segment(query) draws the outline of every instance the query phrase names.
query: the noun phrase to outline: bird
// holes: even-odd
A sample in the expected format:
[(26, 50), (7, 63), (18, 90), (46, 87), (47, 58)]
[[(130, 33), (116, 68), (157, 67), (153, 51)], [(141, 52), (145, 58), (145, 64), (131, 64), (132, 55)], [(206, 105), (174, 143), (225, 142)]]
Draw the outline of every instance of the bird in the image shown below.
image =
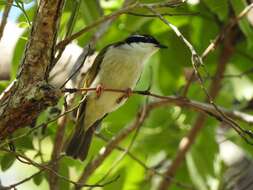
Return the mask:
[[(161, 48), (168, 48), (159, 42), (151, 35), (146, 35), (134, 34), (121, 41), (107, 45), (106, 47), (102, 49), (95, 59), (90, 69), (88, 70), (84, 79), (84, 88), (93, 88), (97, 91), (89, 91), (85, 94), (84, 94), (77, 112), (76, 125), (73, 134), (67, 141), (67, 145), (65, 149), (66, 155), (82, 161), (87, 157), (92, 138), (94, 132), (100, 125), (103, 119), (110, 113), (116, 110), (124, 104), (130, 95), (132, 90), (136, 85), (141, 75), (145, 64), (150, 57)], [(122, 93), (102, 90), (108, 88), (126, 90), (126, 93)]]

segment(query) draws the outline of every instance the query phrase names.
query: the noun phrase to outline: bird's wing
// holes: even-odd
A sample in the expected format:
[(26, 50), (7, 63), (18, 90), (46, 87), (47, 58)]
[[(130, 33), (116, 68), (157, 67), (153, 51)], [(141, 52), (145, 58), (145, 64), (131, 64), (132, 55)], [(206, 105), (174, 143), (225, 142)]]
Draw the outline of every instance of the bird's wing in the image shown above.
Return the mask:
[(100, 52), (95, 59), (94, 62), (91, 67), (88, 71), (85, 77), (84, 86), (84, 88), (88, 88), (90, 86), (97, 75), (100, 69), (101, 64), (104, 58), (106, 51), (113, 45), (109, 45), (107, 46), (100, 51)]
[[(100, 66), (102, 62), (106, 52), (112, 45), (109, 45), (102, 49), (95, 59), (94, 62), (91, 67), (88, 71), (85, 76), (84, 83), (84, 88), (89, 88), (93, 81), (97, 75), (100, 69)], [(77, 116), (77, 123), (82, 123), (81, 127), (82, 126), (83, 126), (85, 116), (86, 102), (87, 104), (86, 93), (87, 93), (86, 91), (83, 95), (82, 101), (83, 101), (80, 105), (78, 109)]]

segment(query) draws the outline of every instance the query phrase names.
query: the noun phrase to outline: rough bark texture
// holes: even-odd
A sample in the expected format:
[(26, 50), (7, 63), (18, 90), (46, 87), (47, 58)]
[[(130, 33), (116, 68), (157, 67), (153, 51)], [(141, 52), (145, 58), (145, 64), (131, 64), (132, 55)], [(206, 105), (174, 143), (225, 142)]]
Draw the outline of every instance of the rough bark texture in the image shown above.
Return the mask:
[(60, 90), (54, 88), (47, 83), (48, 69), (54, 57), (54, 50), (59, 19), (63, 3), (64, 0), (41, 0), (35, 17), (34, 19), (30, 37), (26, 47), (16, 80), (0, 95), (0, 139), (4, 138), (17, 129), (21, 127), (24, 127), (32, 123), (39, 113), (49, 106), (57, 103), (57, 101), (61, 94)]

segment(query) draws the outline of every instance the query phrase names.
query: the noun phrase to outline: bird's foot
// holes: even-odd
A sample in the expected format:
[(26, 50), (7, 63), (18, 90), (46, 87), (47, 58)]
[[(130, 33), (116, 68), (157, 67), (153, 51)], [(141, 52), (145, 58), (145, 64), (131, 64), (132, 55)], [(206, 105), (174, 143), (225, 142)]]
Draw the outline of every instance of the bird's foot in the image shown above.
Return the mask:
[(98, 99), (100, 97), (104, 89), (103, 85), (102, 84), (98, 84), (100, 85), (97, 85), (96, 90), (96, 94)]
[(125, 91), (125, 97), (128, 98), (133, 94), (132, 89), (131, 88), (127, 88)]
[(118, 98), (116, 102), (119, 104), (119, 102), (120, 104), (122, 100), (125, 99), (129, 98), (133, 93), (131, 88), (128, 88), (125, 90), (125, 94), (119, 98)]

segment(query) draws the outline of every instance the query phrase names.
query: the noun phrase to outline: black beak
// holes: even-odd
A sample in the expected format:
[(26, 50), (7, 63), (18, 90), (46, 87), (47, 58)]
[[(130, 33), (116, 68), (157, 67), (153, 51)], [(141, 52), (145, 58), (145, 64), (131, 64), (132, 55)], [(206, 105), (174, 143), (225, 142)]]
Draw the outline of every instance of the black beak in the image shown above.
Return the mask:
[(162, 49), (169, 48), (167, 46), (160, 44), (158, 44), (157, 47)]

